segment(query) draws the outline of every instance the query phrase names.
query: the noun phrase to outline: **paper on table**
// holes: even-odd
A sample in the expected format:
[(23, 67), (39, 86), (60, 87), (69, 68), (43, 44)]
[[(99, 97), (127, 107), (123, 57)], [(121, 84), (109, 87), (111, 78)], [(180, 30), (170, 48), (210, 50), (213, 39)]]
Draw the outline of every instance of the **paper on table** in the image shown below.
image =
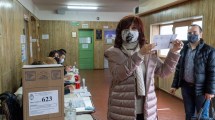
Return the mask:
[(177, 34), (174, 34), (170, 35), (155, 35), (153, 39), (153, 43), (157, 44), (156, 45), (154, 49), (153, 50), (168, 49), (172, 47), (171, 42), (175, 40), (177, 36)]
[[(67, 108), (68, 108), (69, 104), (69, 103), (71, 100), (73, 104), (76, 109), (77, 114), (78, 113), (91, 112), (95, 111), (94, 110), (94, 107), (90, 98), (91, 97), (82, 97), (66, 96), (68, 97), (64, 97), (64, 107)], [(93, 108), (91, 109), (85, 109), (87, 108)]]
[(73, 94), (75, 94), (80, 97), (87, 97), (91, 96), (91, 94), (87, 89), (87, 88), (86, 86), (83, 90), (83, 88), (79, 89), (75, 89), (73, 92)]

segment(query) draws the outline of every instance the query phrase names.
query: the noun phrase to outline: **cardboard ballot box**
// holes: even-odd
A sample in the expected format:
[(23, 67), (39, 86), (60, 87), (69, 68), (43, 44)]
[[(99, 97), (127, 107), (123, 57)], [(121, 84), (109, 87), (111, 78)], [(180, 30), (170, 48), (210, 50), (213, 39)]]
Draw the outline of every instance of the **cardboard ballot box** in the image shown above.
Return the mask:
[(64, 75), (63, 66), (58, 64), (51, 64), (49, 65), (24, 65), (23, 68), (22, 76), (23, 90), (23, 114), (24, 120), (64, 120), (64, 80), (63, 82)]

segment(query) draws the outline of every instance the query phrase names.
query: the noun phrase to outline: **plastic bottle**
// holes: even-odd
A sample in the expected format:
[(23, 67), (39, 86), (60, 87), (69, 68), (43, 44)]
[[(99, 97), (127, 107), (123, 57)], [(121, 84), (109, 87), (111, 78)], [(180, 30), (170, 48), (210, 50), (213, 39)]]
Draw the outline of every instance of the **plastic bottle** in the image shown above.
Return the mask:
[(85, 85), (85, 78), (83, 78), (82, 81), (82, 88), (85, 89), (86, 88)]
[(75, 61), (73, 67), (73, 72), (75, 73), (77, 68), (76, 63)]
[(72, 102), (70, 99), (69, 106), (66, 116), (67, 120), (76, 120), (76, 110), (72, 103)]
[(75, 74), (79, 74), (79, 69), (76, 68), (75, 70)]

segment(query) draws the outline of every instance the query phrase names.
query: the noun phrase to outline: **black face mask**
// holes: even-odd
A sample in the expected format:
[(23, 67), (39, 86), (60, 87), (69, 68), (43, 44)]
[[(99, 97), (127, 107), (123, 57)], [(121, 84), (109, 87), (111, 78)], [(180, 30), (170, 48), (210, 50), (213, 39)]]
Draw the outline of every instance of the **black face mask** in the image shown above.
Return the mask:
[(190, 43), (194, 43), (199, 40), (199, 39), (198, 35), (192, 34), (188, 34), (187, 38)]

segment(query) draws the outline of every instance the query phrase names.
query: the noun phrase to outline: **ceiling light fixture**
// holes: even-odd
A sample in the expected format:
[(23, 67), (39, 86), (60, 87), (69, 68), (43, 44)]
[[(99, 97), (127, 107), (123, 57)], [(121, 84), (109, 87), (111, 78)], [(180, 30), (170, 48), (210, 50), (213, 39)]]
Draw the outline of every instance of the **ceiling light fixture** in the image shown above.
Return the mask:
[(92, 6), (67, 6), (68, 9), (89, 9), (94, 10), (98, 9), (98, 7)]

